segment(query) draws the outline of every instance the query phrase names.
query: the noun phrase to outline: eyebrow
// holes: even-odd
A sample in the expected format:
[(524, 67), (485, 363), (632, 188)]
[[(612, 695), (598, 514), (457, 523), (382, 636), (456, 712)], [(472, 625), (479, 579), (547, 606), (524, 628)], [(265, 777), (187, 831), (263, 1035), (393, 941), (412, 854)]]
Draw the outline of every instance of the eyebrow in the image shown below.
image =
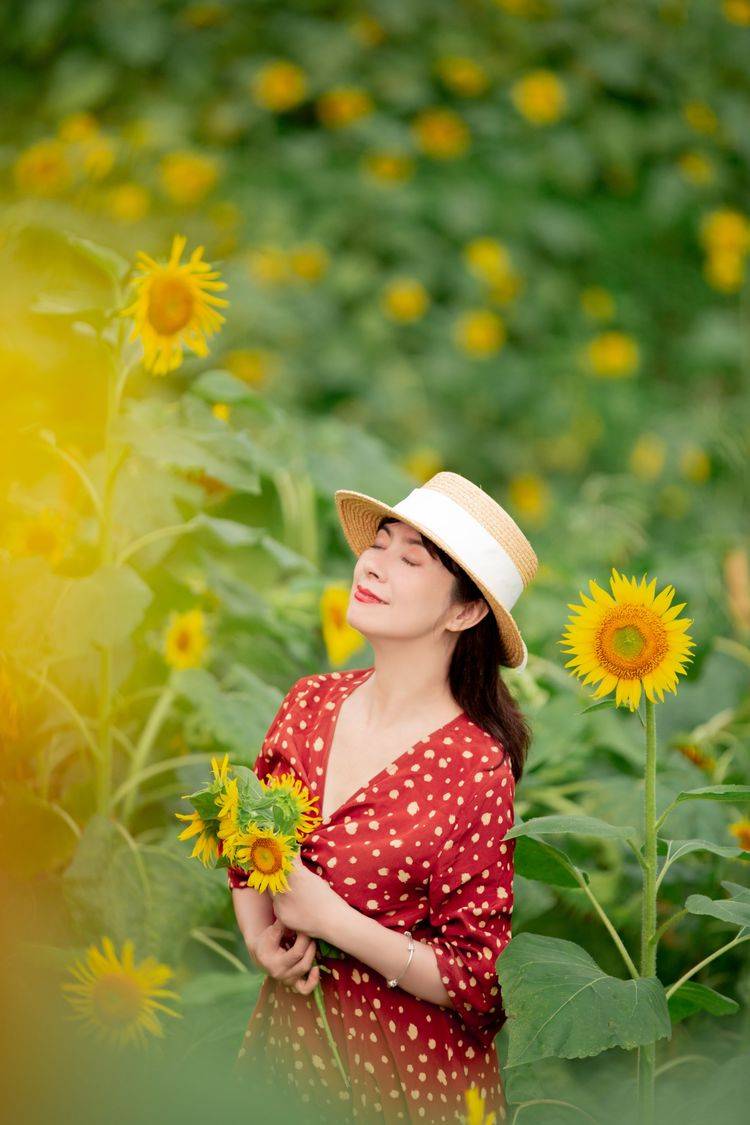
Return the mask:
[[(425, 547), (422, 537), (416, 538), (412, 535), (405, 540), (409, 544), (413, 544), (418, 546)], [(384, 524), (376, 530), (381, 531), (386, 531), (391, 539), (393, 536), (393, 532), (391, 527), (387, 524)]]

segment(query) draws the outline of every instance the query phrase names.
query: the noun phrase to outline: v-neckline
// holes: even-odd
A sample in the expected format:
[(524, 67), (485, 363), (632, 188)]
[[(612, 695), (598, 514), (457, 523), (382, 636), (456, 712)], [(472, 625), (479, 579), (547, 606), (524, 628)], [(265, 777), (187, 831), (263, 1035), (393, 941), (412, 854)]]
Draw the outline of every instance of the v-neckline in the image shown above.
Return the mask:
[[(352, 803), (359, 794), (373, 786), (385, 774), (409, 755), (418, 747), (431, 741), (438, 735), (456, 725), (467, 716), (466, 710), (462, 710), (457, 716), (427, 734), (408, 747), (373, 775), (351, 794), (320, 823), (318, 829), (326, 827), (347, 807)], [(318, 787), (320, 816), (323, 817), (323, 809), (331, 750), (342, 704), (351, 695), (353, 690), (369, 679), (376, 669), (372, 667), (364, 670), (366, 675), (358, 679), (353, 679), (343, 690), (339, 690), (335, 708), (329, 712), (330, 720), (323, 750), (322, 774)]]

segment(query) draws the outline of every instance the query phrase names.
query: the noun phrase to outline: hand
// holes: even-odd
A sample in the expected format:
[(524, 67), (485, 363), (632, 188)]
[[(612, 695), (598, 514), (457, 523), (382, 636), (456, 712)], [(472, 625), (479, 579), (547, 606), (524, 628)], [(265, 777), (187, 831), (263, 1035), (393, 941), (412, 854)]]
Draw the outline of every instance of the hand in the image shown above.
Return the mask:
[(299, 933), (291, 947), (285, 950), (280, 946), (288, 931), (278, 918), (271, 925), (262, 930), (252, 942), (248, 942), (248, 950), (256, 964), (270, 976), (303, 995), (309, 994), (320, 981), (320, 966), (313, 963), (317, 949), (315, 941), (303, 933)]
[(289, 890), (271, 894), (274, 912), (277, 918), (286, 925), (289, 929), (304, 933), (311, 937), (326, 937), (324, 931), (335, 904), (339, 901), (338, 896), (325, 879), (308, 869), (297, 854), (294, 858), (292, 869), (288, 876)]

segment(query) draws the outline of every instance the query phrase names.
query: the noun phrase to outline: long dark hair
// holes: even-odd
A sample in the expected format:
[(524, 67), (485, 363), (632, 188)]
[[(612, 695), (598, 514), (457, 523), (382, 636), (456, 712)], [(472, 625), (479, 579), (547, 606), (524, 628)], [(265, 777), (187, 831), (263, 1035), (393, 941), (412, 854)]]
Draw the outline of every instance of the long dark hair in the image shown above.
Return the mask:
[[(449, 684), (452, 695), (473, 722), (486, 731), (499, 743), (509, 757), (514, 778), (517, 782), (522, 774), (531, 738), (531, 728), (514, 700), (498, 669), (504, 662), (504, 647), (493, 612), (489, 610), (477, 624), (460, 632), (449, 666)], [(422, 533), (422, 542), (431, 555), (438, 558), (454, 578), (450, 604), (486, 599), (473, 580), (453, 558)], [(386, 523), (400, 522), (394, 517), (384, 517), (379, 521), (377, 531)]]

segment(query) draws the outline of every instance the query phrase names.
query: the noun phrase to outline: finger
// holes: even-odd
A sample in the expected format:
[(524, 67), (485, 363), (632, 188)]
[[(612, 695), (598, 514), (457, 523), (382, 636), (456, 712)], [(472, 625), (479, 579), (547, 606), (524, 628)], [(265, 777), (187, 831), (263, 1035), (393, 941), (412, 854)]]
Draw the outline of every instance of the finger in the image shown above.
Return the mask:
[(298, 970), (301, 966), (305, 957), (310, 955), (312, 950), (312, 957), (314, 958), (316, 947), (315, 942), (303, 933), (300, 933), (297, 939), (291, 947), (283, 952), (283, 967), (286, 972), (291, 972), (296, 969)]
[(315, 944), (311, 943), (305, 953), (291, 969), (281, 970), (282, 977), (286, 983), (295, 984), (302, 977), (306, 975), (314, 961), (315, 955)]
[(268, 932), (270, 933), (279, 940), (283, 937), (284, 925), (280, 919), (276, 918), (267, 928)]
[(297, 983), (296, 988), (301, 994), (306, 995), (312, 992), (319, 982), (320, 976), (319, 965), (315, 964), (306, 978), (301, 978)]

